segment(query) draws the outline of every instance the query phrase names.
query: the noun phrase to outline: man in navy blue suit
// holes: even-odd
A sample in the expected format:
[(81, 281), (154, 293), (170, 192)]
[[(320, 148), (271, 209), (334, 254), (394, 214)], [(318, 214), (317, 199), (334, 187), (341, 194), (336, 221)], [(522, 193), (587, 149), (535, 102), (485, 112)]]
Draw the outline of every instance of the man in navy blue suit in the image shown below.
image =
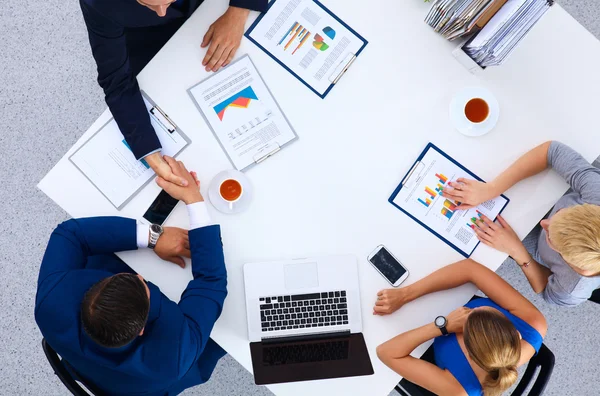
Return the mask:
[[(200, 5), (204, 0), (79, 0), (87, 28), (92, 52), (97, 64), (99, 85), (104, 89), (106, 103), (133, 153), (137, 159), (145, 159), (155, 172), (166, 180), (185, 186), (186, 180), (175, 176), (161, 156), (161, 145), (152, 126), (135, 77)], [(250, 10), (264, 11), (267, 7), (267, 0), (230, 0), (228, 10), (210, 26), (201, 43), (201, 47), (209, 47), (202, 63), (207, 71), (216, 71), (230, 62), (234, 56), (243, 36), (244, 28)]]
[[(74, 376), (110, 395), (176, 395), (186, 388), (207, 382), (217, 362), (226, 353), (208, 336), (221, 312), (226, 294), (226, 274), (219, 225), (212, 224), (197, 181), (180, 162), (164, 157), (174, 174), (188, 182), (186, 187), (177, 186), (159, 177), (157, 183), (172, 196), (186, 202), (190, 220), (190, 231), (168, 227), (137, 225), (135, 220), (116, 217), (103, 217), (69, 220), (58, 226), (51, 237), (40, 268), (35, 309), (36, 322), (46, 340), (65, 360)], [(153, 284), (144, 280), (112, 253), (150, 246), (162, 258), (184, 267), (185, 263), (181, 256), (191, 257), (193, 277), (177, 304), (170, 300)]]

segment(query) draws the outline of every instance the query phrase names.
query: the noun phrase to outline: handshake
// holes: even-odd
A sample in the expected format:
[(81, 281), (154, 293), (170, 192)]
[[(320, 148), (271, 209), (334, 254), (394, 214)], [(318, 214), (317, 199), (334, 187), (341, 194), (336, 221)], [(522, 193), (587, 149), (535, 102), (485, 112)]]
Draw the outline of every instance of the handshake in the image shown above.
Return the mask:
[[(171, 157), (167, 156), (162, 157), (159, 153), (155, 153), (145, 158), (158, 175), (156, 180), (157, 184), (171, 196), (176, 199), (184, 202), (188, 205), (204, 201), (203, 197), (200, 192), (200, 183), (195, 172), (189, 172), (181, 161), (177, 161)], [(162, 259), (173, 263), (185, 269), (185, 264), (184, 257), (190, 258), (191, 256), (189, 239), (187, 230), (175, 227), (164, 227), (163, 233), (159, 238), (153, 251)]]
[(182, 201), (188, 204), (205, 201), (200, 192), (200, 183), (195, 172), (188, 171), (182, 162), (168, 156), (161, 156), (160, 153), (154, 153), (146, 157), (146, 161), (150, 165), (157, 175), (156, 183), (172, 197)]

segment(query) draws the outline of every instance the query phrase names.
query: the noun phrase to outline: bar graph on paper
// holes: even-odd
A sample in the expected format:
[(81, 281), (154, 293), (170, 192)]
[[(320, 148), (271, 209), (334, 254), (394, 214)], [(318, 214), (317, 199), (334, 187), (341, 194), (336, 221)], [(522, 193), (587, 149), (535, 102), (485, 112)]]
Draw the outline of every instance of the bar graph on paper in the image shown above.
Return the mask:
[(290, 28), (286, 32), (279, 42), (278, 46), (285, 44), (282, 51), (286, 51), (295, 44), (294, 49), (291, 54), (293, 55), (308, 41), (311, 36), (311, 32), (307, 30), (304, 26), (297, 22), (294, 22)]
[(423, 189), (426, 195), (422, 197), (417, 199), (418, 201), (426, 207), (429, 207), (436, 197), (442, 193), (444, 187), (448, 181), (448, 179), (445, 175), (440, 173), (436, 173), (435, 176), (438, 182), (433, 186), (427, 186)]
[(456, 210), (457, 205), (451, 201), (447, 199), (443, 202), (443, 206), (441, 209), (441, 214), (449, 220), (451, 219), (454, 214)]

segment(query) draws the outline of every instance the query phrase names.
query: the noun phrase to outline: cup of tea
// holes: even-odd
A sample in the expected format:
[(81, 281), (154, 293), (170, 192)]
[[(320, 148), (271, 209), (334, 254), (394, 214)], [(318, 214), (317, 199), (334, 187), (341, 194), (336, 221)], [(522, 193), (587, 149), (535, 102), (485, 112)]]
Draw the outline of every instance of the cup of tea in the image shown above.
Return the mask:
[(243, 188), (241, 183), (237, 180), (232, 178), (228, 178), (220, 183), (219, 189), (219, 193), (220, 197), (228, 203), (230, 209), (233, 209), (233, 204), (241, 199), (243, 195)]
[(464, 111), (465, 117), (471, 122), (476, 124), (484, 122), (488, 117), (490, 113), (490, 108), (488, 104), (484, 99), (480, 98), (472, 98), (465, 104)]
[(449, 110), (450, 120), (455, 128), (464, 135), (472, 137), (483, 136), (492, 130), (496, 125), (498, 121), (500, 112), (499, 104), (493, 93), (483, 87), (467, 87), (456, 93), (450, 103)]

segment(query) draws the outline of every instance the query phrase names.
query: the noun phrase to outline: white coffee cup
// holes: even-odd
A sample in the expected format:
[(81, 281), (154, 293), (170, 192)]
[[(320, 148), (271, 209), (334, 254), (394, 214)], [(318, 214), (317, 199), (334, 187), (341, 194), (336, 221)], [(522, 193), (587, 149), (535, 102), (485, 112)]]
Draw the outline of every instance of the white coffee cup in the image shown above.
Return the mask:
[(228, 178), (220, 183), (218, 191), (220, 197), (228, 203), (231, 210), (233, 209), (233, 204), (241, 199), (243, 195), (243, 188), (241, 182), (233, 178)]

